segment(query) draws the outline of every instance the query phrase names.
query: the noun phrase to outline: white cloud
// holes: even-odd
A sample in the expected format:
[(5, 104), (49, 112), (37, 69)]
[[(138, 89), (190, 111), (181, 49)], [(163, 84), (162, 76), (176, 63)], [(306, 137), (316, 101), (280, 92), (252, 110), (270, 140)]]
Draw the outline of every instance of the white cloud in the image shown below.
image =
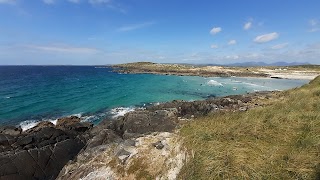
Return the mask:
[(214, 44), (213, 45), (212, 43), (211, 48), (214, 49), (218, 48), (218, 45)]
[(243, 29), (245, 30), (249, 30), (252, 26), (252, 22), (248, 22), (244, 24)]
[(39, 45), (25, 45), (24, 47), (30, 50), (33, 50), (45, 52), (62, 53), (82, 54), (93, 54), (99, 52), (97, 49), (93, 48), (81, 47), (77, 47), (65, 45), (47, 45), (43, 46)]
[(55, 0), (44, 0), (42, 1), (46, 4), (49, 4), (50, 5), (55, 3)]
[(279, 35), (277, 32), (275, 32), (271, 33), (262, 35), (256, 37), (253, 41), (257, 43), (265, 43), (276, 39), (280, 36)]
[(16, 2), (16, 0), (0, 0), (0, 4), (15, 4)]
[(237, 41), (235, 40), (230, 40), (228, 43), (228, 45), (233, 45), (237, 44)]
[(136, 24), (124, 26), (119, 28), (118, 31), (124, 32), (131, 31), (147, 27), (152, 25), (156, 23), (154, 22), (146, 22), (144, 23)]
[(281, 43), (283, 44), (278, 44), (271, 47), (271, 49), (275, 50), (282, 49), (288, 46), (289, 43)]
[(214, 35), (222, 31), (222, 28), (220, 27), (213, 27), (210, 32), (210, 34)]
[(94, 5), (97, 4), (102, 4), (109, 3), (112, 1), (110, 0), (88, 0), (89, 3)]

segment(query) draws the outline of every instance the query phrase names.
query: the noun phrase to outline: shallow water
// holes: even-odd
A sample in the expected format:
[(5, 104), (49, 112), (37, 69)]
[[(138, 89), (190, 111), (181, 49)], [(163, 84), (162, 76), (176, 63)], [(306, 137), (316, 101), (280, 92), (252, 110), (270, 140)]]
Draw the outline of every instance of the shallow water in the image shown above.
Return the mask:
[(164, 102), (178, 99), (190, 101), (204, 99), (208, 97), (224, 96), (234, 94), (243, 94), (249, 92), (265, 90), (284, 90), (300, 86), (309, 82), (306, 80), (292, 80), (259, 78), (238, 78), (234, 77), (226, 78), (208, 78), (192, 76), (171, 76), (144, 74), (121, 74), (115, 73), (109, 68), (96, 68), (92, 66), (0, 66), (0, 124), (22, 125), (26, 127), (37, 121), (44, 120), (49, 120), (53, 121), (59, 117), (71, 115), (76, 115), (87, 121), (95, 122), (99, 121), (107, 116), (113, 116), (115, 117), (138, 107), (142, 107), (153, 103)]

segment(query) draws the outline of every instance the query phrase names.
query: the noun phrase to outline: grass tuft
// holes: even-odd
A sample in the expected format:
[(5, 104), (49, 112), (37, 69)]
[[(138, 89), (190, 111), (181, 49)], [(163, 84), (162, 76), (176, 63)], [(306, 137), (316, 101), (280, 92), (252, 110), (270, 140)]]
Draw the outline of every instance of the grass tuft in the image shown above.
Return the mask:
[(180, 174), (180, 178), (185, 179), (320, 179), (320, 77), (318, 77), (308, 84), (298, 88), (276, 94), (274, 98), (270, 98), (268, 104), (264, 107), (254, 109), (244, 112), (239, 112), (229, 113), (223, 112), (204, 117), (199, 118), (183, 126), (181, 130), (181, 134), (184, 138), (185, 144), (189, 149), (194, 151), (194, 157), (184, 168)]

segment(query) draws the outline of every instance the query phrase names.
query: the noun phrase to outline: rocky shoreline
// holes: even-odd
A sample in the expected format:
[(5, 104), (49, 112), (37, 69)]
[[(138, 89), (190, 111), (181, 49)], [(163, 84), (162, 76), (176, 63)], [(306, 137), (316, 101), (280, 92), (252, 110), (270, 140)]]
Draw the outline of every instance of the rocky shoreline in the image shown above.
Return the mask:
[(56, 125), (45, 121), (26, 131), (16, 127), (0, 127), (0, 179), (93, 179), (106, 178), (117, 179), (125, 177), (137, 178), (144, 176), (172, 179), (176, 177), (189, 156), (186, 150), (182, 145), (182, 141), (176, 133), (183, 123), (194, 118), (222, 111), (245, 111), (251, 108), (262, 106), (264, 104), (257, 104), (257, 99), (271, 99), (274, 92), (257, 92), (244, 95), (236, 95), (191, 102), (177, 100), (158, 105), (150, 106), (143, 110), (138, 110), (130, 112), (115, 120), (106, 119), (96, 126), (87, 122), (81, 122), (79, 118), (74, 116), (58, 119)]

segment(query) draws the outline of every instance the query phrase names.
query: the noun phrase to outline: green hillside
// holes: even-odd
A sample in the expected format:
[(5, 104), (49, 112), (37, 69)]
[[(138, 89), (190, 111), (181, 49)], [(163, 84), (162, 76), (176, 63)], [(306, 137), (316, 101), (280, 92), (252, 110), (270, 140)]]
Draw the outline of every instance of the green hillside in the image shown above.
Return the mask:
[(320, 77), (318, 77), (303, 87), (275, 94), (273, 98), (265, 101), (266, 106), (254, 109), (244, 112), (223, 112), (209, 116), (197, 119), (185, 125), (181, 130), (181, 134), (184, 138), (185, 144), (194, 158), (189, 161), (180, 174), (182, 179), (320, 179)]

